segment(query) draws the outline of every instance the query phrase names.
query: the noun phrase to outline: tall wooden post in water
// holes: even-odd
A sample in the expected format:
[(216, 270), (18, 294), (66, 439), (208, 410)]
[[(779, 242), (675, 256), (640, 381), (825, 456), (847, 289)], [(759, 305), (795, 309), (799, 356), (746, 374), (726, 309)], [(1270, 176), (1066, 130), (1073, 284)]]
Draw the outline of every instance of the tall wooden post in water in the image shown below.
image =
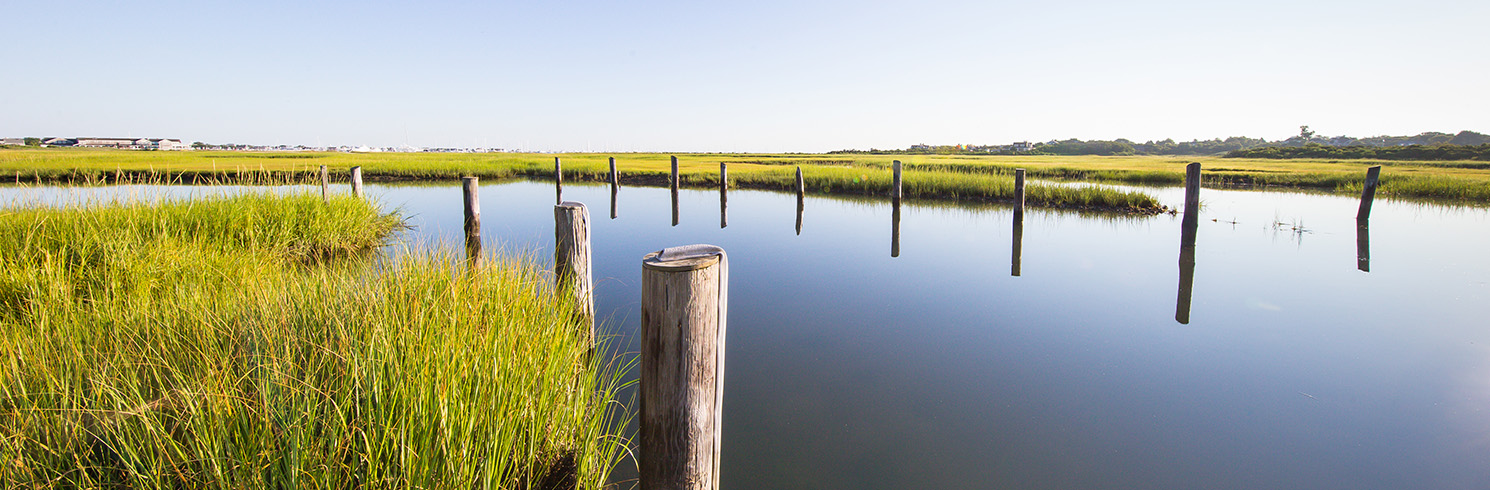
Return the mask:
[(1185, 212), (1187, 217), (1193, 213), (1198, 213), (1199, 203), (1199, 194), (1201, 186), (1201, 166), (1199, 162), (1192, 162), (1186, 166), (1185, 189), (1184, 214)]
[(670, 189), (675, 192), (679, 189), (679, 166), (677, 156), (671, 156)]
[(328, 170), (326, 165), (320, 165), (319, 170), (319, 175), (321, 187), (321, 191), (323, 198), (323, 203), (329, 203), (329, 179)]
[(611, 187), (610, 216), (611, 219), (616, 219), (618, 215), (617, 210), (617, 202), (619, 183), (619, 177), (614, 157), (609, 157), (609, 165), (610, 173), (609, 178)]
[(555, 156), (554, 161), (554, 179), (556, 191), (556, 204), (560, 204), (563, 202), (562, 197), (562, 172), (560, 158)]
[(555, 270), (558, 289), (573, 296), (587, 322), (592, 341), (595, 337), (594, 326), (593, 284), (591, 269), (591, 251), (589, 221), (589, 214), (584, 204), (576, 202), (562, 202), (554, 207), (555, 223)]
[(464, 220), (463, 225), (468, 262), (473, 267), (478, 266), (480, 262), (481, 251), (479, 191), (478, 177), (471, 176), (462, 178)]
[(902, 163), (898, 160), (893, 160), (893, 169), (892, 198), (897, 200), (903, 198), (902, 185)]
[(639, 484), (642, 489), (718, 490), (720, 470), (721, 425), (726, 337), (728, 266), (723, 250), (705, 244), (669, 249), (646, 255), (642, 262), (642, 273), (640, 405), (638, 414), (639, 448)]
[(1022, 223), (1024, 214), (1025, 200), (1025, 175), (1026, 171), (1022, 168), (1015, 169), (1015, 185), (1014, 208), (1014, 219), (1016, 223)]
[(723, 228), (727, 227), (727, 201), (728, 179), (727, 163), (720, 162), (720, 184), (719, 188), (720, 196), (720, 227)]
[(1378, 183), (1381, 167), (1380, 165), (1369, 167), (1363, 187), (1360, 205), (1358, 211), (1357, 220), (1364, 220), (1369, 219), (1374, 196)]
[(1187, 164), (1186, 175), (1185, 209), (1182, 219), (1182, 228), (1179, 264), (1179, 282), (1176, 306), (1176, 322), (1187, 325), (1190, 320), (1194, 278), (1196, 242), (1198, 227), (1199, 192), (1201, 180), (1200, 175), (1200, 162)]
[(363, 198), (362, 166), (355, 166), (351, 168), (351, 188), (353, 196), (359, 198)]

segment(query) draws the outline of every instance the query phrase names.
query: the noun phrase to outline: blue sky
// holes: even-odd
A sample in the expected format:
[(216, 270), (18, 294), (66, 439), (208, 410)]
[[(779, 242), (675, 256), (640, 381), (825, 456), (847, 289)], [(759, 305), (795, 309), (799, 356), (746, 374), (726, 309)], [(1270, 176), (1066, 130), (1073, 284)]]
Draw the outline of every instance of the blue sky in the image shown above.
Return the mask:
[(0, 136), (151, 136), (210, 142), (501, 147), (545, 151), (818, 151), (1067, 138), (1192, 139), (1241, 135), (1279, 139), (1306, 123), (1322, 135), (1414, 134), (1424, 131), (1490, 130), (1490, 1), (1420, 1), (1056, 2), (744, 2), (733, 4), (682, 2), (231, 2), (54, 2), (10, 7), (0, 38), (7, 59), (0, 69)]

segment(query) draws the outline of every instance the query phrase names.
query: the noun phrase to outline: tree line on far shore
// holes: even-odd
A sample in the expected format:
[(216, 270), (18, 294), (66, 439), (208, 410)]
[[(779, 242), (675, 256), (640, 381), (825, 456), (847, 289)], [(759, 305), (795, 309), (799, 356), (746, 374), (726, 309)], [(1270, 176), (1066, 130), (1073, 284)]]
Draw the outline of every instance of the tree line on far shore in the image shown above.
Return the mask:
[(1319, 136), (1307, 126), (1300, 126), (1300, 134), (1283, 140), (1271, 141), (1259, 138), (1237, 137), (1179, 142), (1170, 139), (1140, 143), (1125, 139), (1084, 141), (1077, 139), (1058, 140), (1034, 144), (1032, 150), (1020, 151), (1011, 146), (953, 145), (919, 145), (903, 150), (842, 150), (829, 153), (843, 154), (1060, 155), (1070, 156), (1083, 155), (1107, 156), (1144, 155), (1216, 155), (1238, 158), (1267, 158), (1276, 159), (1299, 158), (1370, 159), (1399, 160), (1490, 160), (1490, 136), (1472, 131), (1462, 131), (1457, 134), (1426, 132), (1413, 136), (1376, 136), (1364, 138)]

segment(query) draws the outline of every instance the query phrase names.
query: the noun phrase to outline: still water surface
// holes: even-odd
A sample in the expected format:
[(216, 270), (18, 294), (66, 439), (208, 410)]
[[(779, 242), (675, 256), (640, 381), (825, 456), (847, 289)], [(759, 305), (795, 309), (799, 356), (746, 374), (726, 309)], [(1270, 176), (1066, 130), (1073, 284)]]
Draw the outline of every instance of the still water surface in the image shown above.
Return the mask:
[[(605, 329), (636, 350), (641, 256), (666, 246), (711, 242), (730, 253), (729, 348), (725, 383), (722, 486), (730, 489), (1019, 488), (1245, 489), (1266, 488), (1488, 488), (1490, 476), (1490, 211), (1377, 200), (1367, 237), (1357, 236), (1355, 199), (1341, 196), (1206, 189), (1203, 193), (1189, 311), (1182, 308), (1179, 217), (1116, 218), (1030, 209), (1018, 238), (1019, 276), (1014, 276), (1015, 231), (1010, 208), (907, 201), (900, 213), (898, 257), (892, 257), (892, 209), (888, 200), (808, 197), (797, 235), (797, 202), (793, 194), (731, 190), (727, 228), (720, 228), (718, 191), (681, 191), (677, 227), (666, 188), (622, 188), (616, 219), (609, 219), (610, 188), (570, 184), (563, 197), (590, 205), (597, 308)], [(510, 182), (481, 186), (483, 243), (551, 262), (554, 188), (542, 182)], [(371, 197), (410, 216), (412, 242), (461, 244), (461, 189), (451, 186), (367, 186)], [(1145, 189), (1175, 208), (1182, 203), (1182, 189)], [(38, 190), (0, 189), (0, 202), (35, 194)], [(1369, 247), (1369, 264), (1358, 263), (1360, 244)]]

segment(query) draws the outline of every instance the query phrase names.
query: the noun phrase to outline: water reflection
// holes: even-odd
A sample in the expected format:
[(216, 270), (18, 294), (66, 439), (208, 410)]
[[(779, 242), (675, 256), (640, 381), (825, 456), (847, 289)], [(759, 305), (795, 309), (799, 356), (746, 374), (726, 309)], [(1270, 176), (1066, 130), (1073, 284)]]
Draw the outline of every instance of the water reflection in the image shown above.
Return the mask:
[(672, 218), (671, 222), (672, 226), (677, 226), (679, 223), (679, 191), (675, 186), (671, 191), (671, 204)]
[(1357, 262), (1358, 270), (1365, 272), (1370, 272), (1370, 266), (1369, 219), (1358, 219), (1356, 227)]
[(1179, 264), (1179, 286), (1175, 317), (1176, 321), (1181, 324), (1188, 324), (1190, 320), (1190, 315), (1194, 277), (1195, 259), (1195, 249), (1198, 224), (1198, 219), (1193, 210), (1187, 209), (1182, 224), (1181, 242)]
[(805, 204), (803, 196), (799, 193), (797, 200), (795, 230), (797, 235), (801, 235), (803, 220), (803, 216), (805, 208)]
[(613, 180), (610, 187), (610, 218), (615, 220), (618, 216), (617, 200), (618, 194), (618, 186), (614, 180)]
[(728, 224), (727, 209), (727, 191), (726, 187), (722, 182), (720, 189), (720, 228), (726, 228)]
[(899, 198), (892, 198), (892, 233), (891, 258), (899, 257), (900, 243), (900, 230), (901, 208), (901, 203)]
[(1011, 275), (1016, 277), (1021, 275), (1022, 245), (1023, 226), (1022, 221), (1022, 213), (1017, 213), (1016, 218), (1013, 222), (1012, 242)]

